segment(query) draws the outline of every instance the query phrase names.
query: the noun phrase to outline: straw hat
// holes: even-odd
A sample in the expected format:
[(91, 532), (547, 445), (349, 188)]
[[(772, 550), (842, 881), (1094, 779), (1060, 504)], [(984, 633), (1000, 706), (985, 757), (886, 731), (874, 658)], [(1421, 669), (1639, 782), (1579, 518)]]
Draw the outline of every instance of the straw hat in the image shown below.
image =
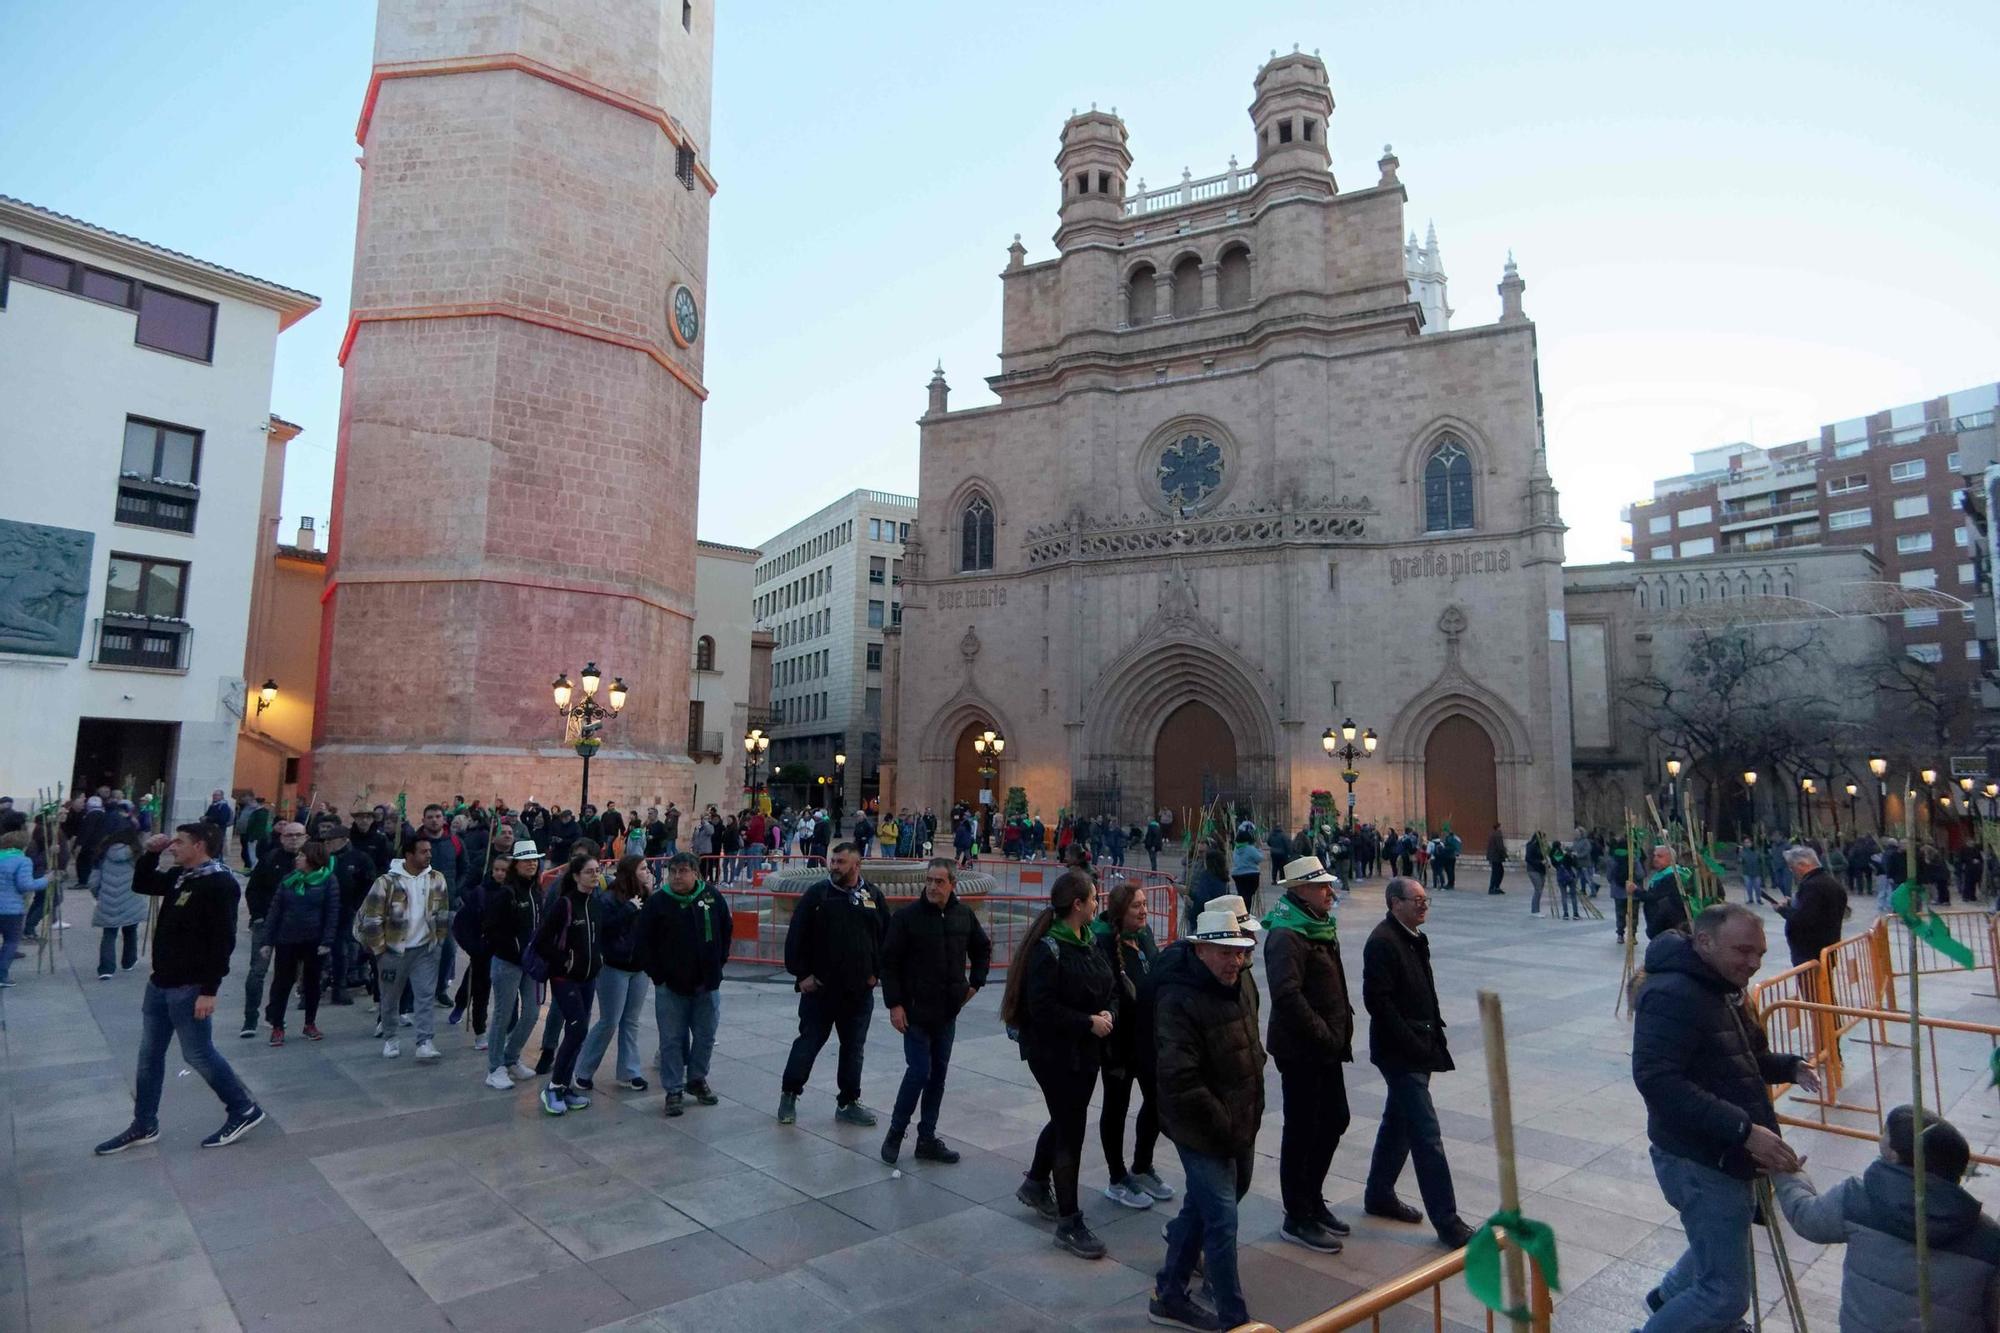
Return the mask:
[(1243, 949), (1253, 948), (1255, 943), (1253, 935), (1241, 925), (1236, 915), (1231, 910), (1211, 908), (1199, 914), (1191, 939), (1199, 943), (1208, 943)]
[(1241, 929), (1252, 934), (1261, 929), (1261, 924), (1255, 916), (1250, 913), (1244, 899), (1238, 895), (1219, 895), (1207, 903), (1203, 915), (1212, 912), (1227, 912)]
[(1278, 882), (1280, 887), (1290, 887), (1307, 884), (1328, 884), (1338, 888), (1342, 886), (1338, 877), (1326, 871), (1320, 859), (1315, 856), (1305, 856), (1288, 861)]
[(516, 861), (540, 861), (543, 855), (537, 844), (531, 839), (522, 839), (515, 842), (510, 853), (510, 859)]

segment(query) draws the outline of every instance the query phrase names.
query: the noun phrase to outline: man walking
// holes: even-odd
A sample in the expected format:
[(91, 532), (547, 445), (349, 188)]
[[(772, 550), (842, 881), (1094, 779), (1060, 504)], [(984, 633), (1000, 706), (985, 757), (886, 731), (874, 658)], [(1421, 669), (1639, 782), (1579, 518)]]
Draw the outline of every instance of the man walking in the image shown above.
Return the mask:
[(1693, 922), (1692, 935), (1671, 929), (1651, 940), (1645, 955), (1646, 980), (1636, 999), (1632, 1063), (1635, 1084), (1647, 1106), (1651, 1158), (1663, 1195), (1679, 1214), (1689, 1247), (1646, 1301), (1652, 1313), (1644, 1333), (1680, 1333), (1736, 1327), (1751, 1304), (1750, 1228), (1756, 1209), (1751, 1183), (1759, 1172), (1796, 1172), (1801, 1161), (1780, 1136), (1767, 1085), (1793, 1083), (1816, 1093), (1820, 1080), (1804, 1058), (1769, 1052), (1760, 1024), (1743, 1009), (1743, 990), (1761, 965), (1766, 945), (1762, 920), (1745, 905), (1725, 903), (1706, 908)]
[(922, 1108), (914, 1154), (916, 1159), (954, 1165), (961, 1155), (937, 1138), (937, 1124), (959, 1011), (986, 982), (992, 953), (991, 941), (972, 910), (955, 896), (956, 868), (951, 857), (933, 857), (926, 868), (924, 893), (891, 917), (882, 953), (881, 979), (884, 1003), (893, 1026), (903, 1038), (906, 1069), (879, 1155), (892, 1166), (898, 1160), (904, 1135), (921, 1099)]
[(442, 1058), (434, 1044), (435, 986), (441, 941), (447, 937), (451, 912), (447, 880), (430, 862), (432, 842), (420, 830), (404, 839), (403, 854), (372, 886), (356, 918), (354, 932), (359, 943), (377, 958), (380, 994), (375, 1036), (385, 1039), (381, 1055), (391, 1060), (402, 1052), (395, 1030), (401, 997), (406, 987), (411, 990), (417, 1041), (416, 1060), (428, 1062)]
[(1281, 1234), (1290, 1242), (1324, 1253), (1338, 1253), (1350, 1228), (1331, 1213), (1322, 1195), (1325, 1179), (1350, 1116), (1342, 1065), (1352, 1059), (1353, 1014), (1331, 909), (1337, 882), (1314, 856), (1286, 864), (1280, 901), (1265, 918), (1265, 958), (1271, 999), (1267, 1046), (1280, 1072), (1284, 1112), (1279, 1167), (1285, 1218)]
[(698, 859), (690, 853), (677, 853), (669, 859), (665, 889), (650, 895), (639, 913), (640, 956), (654, 985), (654, 1004), (659, 1040), (659, 1067), (664, 1093), (664, 1115), (682, 1116), (687, 1094), (704, 1107), (720, 1102), (707, 1080), (720, 1014), (719, 985), (731, 945), (734, 919), (720, 892), (698, 878)]
[(248, 877), (243, 896), (249, 915), (251, 953), (246, 971), (244, 995), (244, 1016), (239, 1036), (246, 1039), (257, 1036), (264, 987), (274, 949), (266, 931), (266, 921), (273, 899), (282, 880), (299, 866), (298, 857), (307, 840), (305, 825), (294, 821), (282, 821), (275, 826), (277, 847), (260, 858)]
[[(475, 882), (484, 875), (484, 866), (471, 867), (463, 843), (448, 825), (444, 808), (435, 802), (424, 808), (420, 833), (430, 845), (430, 865), (441, 875), (446, 886), (450, 905), (455, 908), (460, 895), (467, 886), (466, 871), (471, 868)], [(456, 957), (456, 945), (448, 931), (440, 943), (436, 969), (434, 1004), (447, 1006)]]
[(1810, 846), (1793, 846), (1785, 850), (1784, 857), (1798, 884), (1789, 904), (1780, 904), (1777, 911), (1785, 920), (1785, 934), (1793, 966), (1817, 960), (1824, 949), (1838, 942), (1842, 923), (1848, 911), (1847, 892), (1837, 879), (1822, 866), (1816, 852)]
[[(1168, 1224), (1166, 1254), (1148, 1307), (1151, 1322), (1199, 1331), (1232, 1328), (1249, 1321), (1237, 1263), (1238, 1204), (1251, 1183), (1256, 1133), (1265, 1107), (1257, 988), (1248, 971), (1256, 940), (1232, 910), (1207, 909), (1197, 917), (1191, 944), (1163, 951), (1154, 979), (1153, 1033), (1157, 1060), (1156, 1080), (1162, 1129), (1177, 1148), (1187, 1180), (1181, 1212)], [(1213, 1314), (1190, 1298), (1187, 1287), (1198, 1257), (1217, 1306)]]
[(889, 916), (882, 892), (861, 878), (861, 856), (853, 844), (844, 842), (833, 848), (829, 876), (807, 889), (796, 905), (786, 940), (786, 966), (799, 993), (799, 1030), (783, 1073), (778, 1123), (790, 1124), (796, 1121), (796, 1101), (811, 1073), (813, 1063), (831, 1033), (837, 1030), (839, 1042), (837, 1120), (869, 1128), (878, 1120), (859, 1100), (865, 1043), (880, 972), (880, 955)]
[[(172, 838), (153, 836), (135, 868), (134, 891), (161, 899), (152, 932), (152, 969), (142, 1003), (142, 1031), (137, 1064), (133, 1120), (128, 1129), (96, 1146), (96, 1155), (106, 1156), (158, 1140), (158, 1117), (169, 1038), (178, 1037), (184, 1060), (206, 1081), (227, 1109), (224, 1125), (201, 1142), (204, 1147), (228, 1146), (263, 1120), (264, 1114), (213, 1043), (211, 1022), (218, 992), (235, 942), (238, 889), (234, 876), (220, 860), (225, 833), (214, 825), (182, 824)], [(160, 870), (161, 853), (170, 851), (172, 868)]]
[(312, 838), (323, 843), (328, 851), (339, 895), (339, 913), (333, 940), (329, 1003), (343, 1006), (353, 1004), (347, 992), (356, 947), (352, 935), (353, 921), (377, 873), (370, 858), (351, 843), (348, 829), (334, 814), (316, 815), (309, 831)]
[(1473, 1231), (1458, 1215), (1452, 1180), (1429, 1087), (1431, 1075), (1456, 1068), (1449, 1053), (1430, 960), (1430, 940), (1421, 932), (1429, 907), (1428, 893), (1412, 879), (1398, 876), (1385, 886), (1389, 914), (1372, 932), (1364, 948), (1364, 1004), (1370, 1016), (1370, 1056), (1386, 1083), (1386, 1100), (1364, 1193), (1365, 1213), (1415, 1225), (1425, 1215), (1396, 1196), (1395, 1187), (1406, 1161), (1414, 1158), (1421, 1197), (1441, 1243), (1455, 1249), (1465, 1244)]
[(1489, 894), (1504, 894), (1505, 890), (1501, 888), (1507, 856), (1507, 844), (1500, 825), (1496, 821), (1489, 835), (1486, 848), (1486, 858), (1490, 866)]

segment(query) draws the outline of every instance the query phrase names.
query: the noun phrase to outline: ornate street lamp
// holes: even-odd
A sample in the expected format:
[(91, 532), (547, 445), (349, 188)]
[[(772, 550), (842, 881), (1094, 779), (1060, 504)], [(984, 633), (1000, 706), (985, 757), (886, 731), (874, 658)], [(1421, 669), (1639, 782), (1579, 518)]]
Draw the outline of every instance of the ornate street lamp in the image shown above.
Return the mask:
[(1746, 789), (1748, 802), (1750, 807), (1750, 817), (1749, 822), (1754, 832), (1756, 822), (1756, 812), (1755, 789), (1759, 774), (1754, 770), (1745, 770), (1741, 776)]
[(1858, 784), (1849, 780), (1845, 785), (1845, 793), (1848, 799), (1850, 823), (1858, 837), (1858, 822), (1855, 813), (1855, 802), (1858, 795)]
[(280, 689), (274, 678), (268, 678), (258, 690), (256, 706), (256, 714), (261, 715), (274, 701)]
[(743, 744), (746, 752), (745, 787), (755, 807), (762, 788), (759, 782), (759, 768), (764, 762), (772, 740), (759, 728), (753, 728), (743, 737)]
[(1670, 822), (1680, 808), (1678, 788), (1678, 779), (1682, 771), (1683, 763), (1678, 757), (1669, 757), (1664, 764), (1669, 777), (1669, 810), (1668, 817)]
[(1814, 779), (1810, 776), (1802, 776), (1800, 780), (1801, 794), (1801, 807), (1804, 817), (1805, 833), (1809, 840), (1813, 835), (1812, 800), (1815, 790)]
[(601, 733), (605, 721), (621, 711), (627, 699), (627, 687), (621, 678), (614, 677), (608, 693), (608, 706), (598, 703), (596, 697), (602, 681), (601, 674), (595, 662), (588, 662), (580, 675), (584, 698), (575, 701), (575, 689), (566, 673), (559, 675), (551, 687), (556, 710), (565, 721), (565, 743), (572, 745), (583, 761), (583, 770), (579, 809), (588, 804), (590, 760), (601, 746)]
[(978, 773), (981, 781), (982, 807), (988, 812), (989, 836), (991, 812), (995, 803), (992, 799), (997, 776), (997, 764), (1006, 744), (1005, 738), (992, 728), (987, 728), (980, 735), (975, 737), (972, 743), (979, 760)]
[(832, 824), (832, 836), (837, 839), (839, 835), (844, 803), (844, 770), (848, 756), (843, 752), (837, 751), (833, 756), (836, 769), (836, 776), (829, 814)]
[(1340, 725), (1338, 732), (1330, 726), (1323, 734), (1321, 740), (1323, 749), (1329, 756), (1340, 758), (1343, 766), (1341, 776), (1346, 786), (1347, 798), (1347, 830), (1351, 836), (1356, 827), (1354, 786), (1359, 776), (1355, 766), (1358, 759), (1373, 755), (1379, 743), (1378, 737), (1371, 727), (1361, 734), (1361, 749), (1355, 747), (1357, 724), (1348, 716)]
[(1867, 765), (1872, 775), (1876, 778), (1878, 786), (1877, 827), (1877, 837), (1880, 838), (1886, 832), (1886, 786), (1885, 777), (1887, 766), (1887, 758), (1876, 756), (1868, 758)]

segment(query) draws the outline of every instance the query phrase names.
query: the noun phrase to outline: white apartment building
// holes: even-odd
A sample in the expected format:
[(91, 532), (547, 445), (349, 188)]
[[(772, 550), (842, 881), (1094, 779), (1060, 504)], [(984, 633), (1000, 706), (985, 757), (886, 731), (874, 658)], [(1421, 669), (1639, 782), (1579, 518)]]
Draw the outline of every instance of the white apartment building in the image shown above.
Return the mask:
[(189, 820), (205, 809), (211, 789), (231, 787), (238, 733), (251, 693), (243, 674), (255, 568), (267, 556), (259, 513), (273, 436), (294, 430), (270, 413), (276, 338), (320, 304), (314, 297), (0, 195), (0, 450), (8, 480), (0, 495), (0, 790), (23, 804), (41, 788), (132, 787), (135, 797), (164, 782), (166, 820)]
[[(859, 488), (766, 541), (753, 579), (753, 623), (775, 635), (771, 672), (771, 773), (796, 762), (840, 784), (839, 809), (848, 816), (874, 800), (878, 791), (883, 702), (883, 630), (901, 623), (904, 549), (916, 516), (916, 498)], [(834, 763), (835, 754), (848, 756), (844, 769)]]

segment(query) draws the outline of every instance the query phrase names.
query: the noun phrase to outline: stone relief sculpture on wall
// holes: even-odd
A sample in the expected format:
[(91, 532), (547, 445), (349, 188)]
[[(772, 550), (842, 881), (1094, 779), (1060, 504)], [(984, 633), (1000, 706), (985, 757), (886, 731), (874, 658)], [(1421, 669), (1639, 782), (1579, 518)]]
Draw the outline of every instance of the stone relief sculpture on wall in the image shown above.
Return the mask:
[(0, 652), (74, 658), (80, 654), (94, 540), (91, 532), (0, 519)]

